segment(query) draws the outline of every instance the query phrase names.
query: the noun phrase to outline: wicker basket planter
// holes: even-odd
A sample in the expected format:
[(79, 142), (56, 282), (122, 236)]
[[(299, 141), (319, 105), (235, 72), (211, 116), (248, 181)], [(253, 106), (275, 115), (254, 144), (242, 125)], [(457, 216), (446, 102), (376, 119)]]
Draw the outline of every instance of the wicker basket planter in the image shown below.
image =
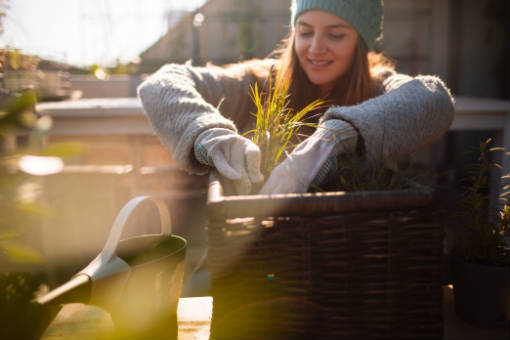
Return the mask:
[(223, 185), (212, 175), (208, 192), (209, 240), (209, 262), (212, 282), (213, 310), (211, 339), (244, 338), (331, 338), (442, 338), (441, 243), (443, 230), (433, 191), (422, 188), (390, 191), (310, 194), (231, 196), (224, 195)]

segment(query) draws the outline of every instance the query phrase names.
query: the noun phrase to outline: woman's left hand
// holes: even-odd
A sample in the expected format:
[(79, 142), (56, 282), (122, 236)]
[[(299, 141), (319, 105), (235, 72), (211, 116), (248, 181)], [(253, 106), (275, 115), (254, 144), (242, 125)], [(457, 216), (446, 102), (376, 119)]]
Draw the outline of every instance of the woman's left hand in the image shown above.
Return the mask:
[(354, 128), (348, 123), (344, 121), (335, 119), (331, 119), (323, 122), (312, 135), (298, 145), (288, 157), (273, 170), (269, 178), (259, 193), (265, 195), (296, 193), (303, 193), (307, 191), (309, 186), (312, 182), (327, 159), (331, 156), (335, 156), (341, 152), (351, 151), (355, 149), (358, 134)]

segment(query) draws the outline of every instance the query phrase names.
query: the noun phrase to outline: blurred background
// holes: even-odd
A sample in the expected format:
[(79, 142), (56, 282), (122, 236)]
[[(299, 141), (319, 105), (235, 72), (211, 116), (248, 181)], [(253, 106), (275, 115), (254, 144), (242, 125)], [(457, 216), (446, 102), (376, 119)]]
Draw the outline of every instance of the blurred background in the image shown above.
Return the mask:
[[(136, 97), (136, 88), (145, 77), (167, 63), (192, 62), (195, 66), (211, 62), (218, 65), (254, 58), (266, 58), (289, 32), (290, 0), (152, 0), (143, 2), (134, 0), (0, 0), (0, 85), (3, 109), (0, 113), (0, 155), (2, 159), (0, 210), (0, 263), (5, 270), (45, 272), (47, 283), (53, 286), (63, 281), (90, 261), (102, 248), (117, 212), (134, 195), (149, 194), (166, 200), (171, 211), (175, 232), (189, 240), (188, 270), (198, 262), (205, 245), (205, 177), (189, 176), (176, 168), (169, 151), (162, 146), (153, 134)], [(510, 146), (509, 0), (385, 0), (384, 38), (375, 48), (394, 60), (398, 71), (410, 74), (434, 74), (442, 78), (457, 99), (455, 122), (443, 139), (415, 156), (414, 162), (435, 171), (446, 209), (455, 210), (459, 188), (459, 180), (465, 176), (467, 167), (476, 157), (465, 152), (490, 136), (496, 146)], [(159, 227), (149, 214), (142, 211), (127, 233), (157, 232)], [(499, 191), (498, 173), (491, 178), (490, 190), (493, 204)], [(21, 102), (13, 105), (11, 100), (30, 92)], [(508, 169), (508, 159), (495, 158)], [(7, 202), (7, 186), (11, 195)]]

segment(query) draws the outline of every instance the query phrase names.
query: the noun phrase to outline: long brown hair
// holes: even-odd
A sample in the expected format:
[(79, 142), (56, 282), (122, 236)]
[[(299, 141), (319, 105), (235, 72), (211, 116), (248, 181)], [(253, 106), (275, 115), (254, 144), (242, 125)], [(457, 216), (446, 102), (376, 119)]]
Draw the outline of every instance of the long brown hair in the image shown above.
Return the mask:
[[(348, 71), (336, 81), (331, 92), (322, 99), (326, 101), (328, 107), (332, 105), (346, 106), (358, 104), (375, 96), (375, 85), (371, 75), (371, 69), (382, 65), (392, 67), (391, 62), (381, 54), (369, 52), (365, 42), (359, 37), (352, 65)], [(290, 100), (290, 104), (293, 109), (299, 110), (307, 105), (314, 100), (321, 97), (319, 86), (313, 84), (309, 80), (299, 63), (297, 57), (294, 44), (295, 40), (295, 33), (294, 30), (284, 42), (284, 47), (280, 49), (276, 52), (281, 62), (281, 70), (283, 79), (289, 87)]]

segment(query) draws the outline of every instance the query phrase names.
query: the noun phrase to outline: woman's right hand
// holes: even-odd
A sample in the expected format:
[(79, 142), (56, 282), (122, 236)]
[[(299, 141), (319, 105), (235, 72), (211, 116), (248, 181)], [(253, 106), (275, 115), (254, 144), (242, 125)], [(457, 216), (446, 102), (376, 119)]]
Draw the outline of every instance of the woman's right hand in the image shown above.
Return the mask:
[(259, 183), (263, 181), (264, 177), (260, 170), (261, 156), (261, 152), (258, 146), (248, 139), (241, 136), (232, 130), (220, 128), (212, 128), (201, 133), (197, 138), (194, 144), (194, 150), (197, 160), (201, 163), (216, 168), (221, 175), (233, 181), (237, 194), (247, 194), (251, 192), (252, 183)]

